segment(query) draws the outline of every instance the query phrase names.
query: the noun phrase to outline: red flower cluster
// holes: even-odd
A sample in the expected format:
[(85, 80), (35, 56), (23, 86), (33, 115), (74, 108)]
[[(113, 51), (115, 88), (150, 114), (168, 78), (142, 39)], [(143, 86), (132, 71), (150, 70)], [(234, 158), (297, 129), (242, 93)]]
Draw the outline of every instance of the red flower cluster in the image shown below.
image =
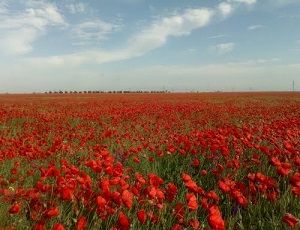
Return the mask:
[[(37, 230), (50, 229), (56, 230), (71, 229), (97, 229), (100, 225), (110, 229), (146, 229), (156, 225), (162, 229), (224, 229), (228, 227), (237, 228), (235, 221), (237, 217), (235, 207), (243, 218), (238, 221), (244, 221), (253, 208), (258, 209), (263, 205), (270, 203), (280, 206), (281, 202), (291, 202), (283, 206), (288, 210), (270, 210), (272, 216), (278, 215), (276, 226), (297, 228), (299, 224), (299, 210), (292, 203), (299, 201), (300, 193), (300, 94), (241, 94), (227, 94), (185, 94), (117, 95), (0, 95), (0, 190), (1, 208), (4, 212), (0, 229), (18, 229), (24, 223)], [(287, 212), (282, 219), (282, 211)]]

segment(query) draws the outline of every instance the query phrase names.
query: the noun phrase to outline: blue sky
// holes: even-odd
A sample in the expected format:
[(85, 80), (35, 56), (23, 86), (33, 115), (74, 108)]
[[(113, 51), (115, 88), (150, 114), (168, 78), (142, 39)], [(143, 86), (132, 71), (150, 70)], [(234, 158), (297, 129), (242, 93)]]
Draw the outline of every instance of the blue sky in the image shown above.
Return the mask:
[(300, 0), (165, 0), (87, 0), (83, 1), (67, 0), (52, 1), (40, 0), (0, 0), (0, 93), (13, 93), (76, 90), (157, 90), (166, 89), (172, 91), (261, 91), (292, 90), (293, 80), (296, 90), (300, 90)]

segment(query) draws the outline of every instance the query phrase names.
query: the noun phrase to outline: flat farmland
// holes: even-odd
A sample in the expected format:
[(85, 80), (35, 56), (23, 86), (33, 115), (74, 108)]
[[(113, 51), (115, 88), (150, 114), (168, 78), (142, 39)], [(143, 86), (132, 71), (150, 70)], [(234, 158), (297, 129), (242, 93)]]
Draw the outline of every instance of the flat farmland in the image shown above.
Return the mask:
[(0, 229), (79, 229), (109, 229), (113, 230), (140, 229), (286, 229), (300, 228), (300, 92), (253, 92), (251, 93), (209, 93), (119, 94), (52, 94), (0, 95)]

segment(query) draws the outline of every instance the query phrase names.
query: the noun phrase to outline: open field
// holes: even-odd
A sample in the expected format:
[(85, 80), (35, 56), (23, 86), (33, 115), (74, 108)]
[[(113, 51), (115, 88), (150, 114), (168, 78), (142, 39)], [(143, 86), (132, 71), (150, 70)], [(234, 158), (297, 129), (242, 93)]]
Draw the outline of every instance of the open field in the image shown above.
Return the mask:
[(92, 94), (0, 95), (0, 229), (175, 229), (289, 229), (293, 227), (300, 228), (300, 204), (300, 93), (275, 93), (266, 93), (124, 94)]

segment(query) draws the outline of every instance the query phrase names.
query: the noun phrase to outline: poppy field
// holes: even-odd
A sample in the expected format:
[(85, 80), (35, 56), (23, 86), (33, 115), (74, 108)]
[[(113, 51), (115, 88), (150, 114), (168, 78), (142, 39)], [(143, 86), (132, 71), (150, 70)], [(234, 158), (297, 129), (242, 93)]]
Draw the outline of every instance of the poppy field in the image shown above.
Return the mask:
[(33, 229), (37, 230), (90, 229), (116, 230), (137, 229), (216, 229), (300, 229), (300, 93), (260, 93), (196, 93), (134, 94), (54, 94), (0, 95), (0, 229)]

